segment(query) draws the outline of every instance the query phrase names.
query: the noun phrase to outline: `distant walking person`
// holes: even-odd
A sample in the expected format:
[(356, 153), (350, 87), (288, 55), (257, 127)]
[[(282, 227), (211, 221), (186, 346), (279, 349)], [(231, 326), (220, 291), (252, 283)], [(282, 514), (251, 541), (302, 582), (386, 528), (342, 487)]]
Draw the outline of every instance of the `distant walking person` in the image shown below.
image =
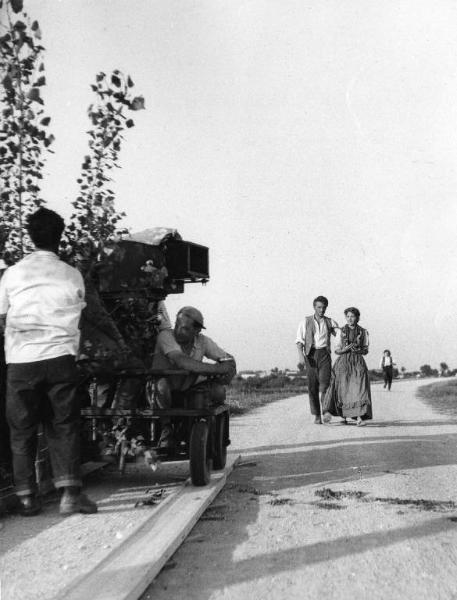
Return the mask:
[(299, 323), (296, 340), (299, 358), (299, 369), (306, 365), (308, 381), (308, 390), (311, 414), (315, 416), (314, 424), (322, 424), (321, 402), (330, 384), (331, 370), (331, 335), (335, 336), (339, 325), (332, 319), (324, 315), (328, 306), (328, 299), (323, 296), (319, 296), (313, 301), (314, 314), (307, 317)]
[(390, 350), (386, 349), (383, 353), (380, 363), (380, 367), (383, 371), (384, 383), (384, 388), (390, 391), (392, 383), (393, 375), (393, 370), (394, 362)]
[(358, 426), (364, 425), (366, 420), (372, 419), (372, 404), (368, 370), (363, 355), (368, 354), (369, 340), (368, 331), (358, 325), (361, 312), (353, 306), (344, 311), (347, 323), (339, 332), (335, 349), (335, 353), (339, 355), (333, 367), (331, 383), (323, 402), (324, 421), (328, 423), (331, 419), (331, 415), (343, 417), (346, 424), (349, 417), (356, 421)]

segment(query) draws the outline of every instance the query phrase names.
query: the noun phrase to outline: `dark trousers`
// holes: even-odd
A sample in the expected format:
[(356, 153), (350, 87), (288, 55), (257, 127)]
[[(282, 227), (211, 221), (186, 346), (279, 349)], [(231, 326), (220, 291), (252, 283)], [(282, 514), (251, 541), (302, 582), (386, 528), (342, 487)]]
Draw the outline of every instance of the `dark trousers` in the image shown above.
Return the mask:
[(384, 368), (383, 366), (384, 385), (389, 391), (391, 388), (393, 376), (393, 367), (391, 366), (385, 366)]
[(35, 459), (37, 447), (38, 426), (42, 422), (49, 449), (55, 487), (81, 486), (80, 471), (80, 408), (77, 392), (78, 374), (73, 356), (67, 355), (56, 358), (28, 363), (12, 363), (7, 366), (7, 417), (10, 428), (11, 447), (13, 458), (13, 468), (16, 492), (19, 496), (36, 493)]
[(9, 430), (6, 419), (6, 366), (4, 352), (3, 348), (4, 344), (3, 336), (0, 336), (0, 470), (4, 469), (9, 472), (11, 468), (11, 455), (9, 434)]
[(310, 353), (305, 358), (308, 381), (308, 389), (310, 408), (311, 414), (317, 416), (321, 414), (319, 397), (319, 393), (324, 393), (329, 388), (331, 373), (331, 359), (330, 354), (326, 348), (321, 349), (312, 349)]
[[(226, 390), (224, 385), (216, 381), (205, 379), (194, 384), (184, 390), (173, 390), (168, 379), (165, 377), (158, 380), (157, 385), (157, 394), (155, 400), (156, 408), (165, 409), (169, 409), (181, 406), (185, 397), (189, 400), (191, 408), (207, 403), (211, 407), (215, 407), (224, 404), (226, 397)], [(196, 374), (195, 379), (201, 379)]]

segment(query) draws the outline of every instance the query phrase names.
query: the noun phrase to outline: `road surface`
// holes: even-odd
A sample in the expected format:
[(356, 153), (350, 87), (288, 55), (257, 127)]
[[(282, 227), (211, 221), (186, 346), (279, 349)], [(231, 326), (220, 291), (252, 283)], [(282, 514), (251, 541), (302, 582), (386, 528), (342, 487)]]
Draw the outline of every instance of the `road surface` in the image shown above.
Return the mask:
[(346, 426), (335, 418), (330, 425), (313, 425), (305, 395), (283, 400), (232, 421), (232, 450), (242, 454), (242, 462), (232, 475), (226, 487), (170, 562), (144, 594), (142, 600), (191, 600), (346, 599), (420, 599), (435, 600), (457, 598), (457, 427), (457, 421), (437, 414), (414, 397), (417, 386), (429, 382), (395, 382), (390, 393), (377, 384), (373, 386), (374, 420), (364, 427)]

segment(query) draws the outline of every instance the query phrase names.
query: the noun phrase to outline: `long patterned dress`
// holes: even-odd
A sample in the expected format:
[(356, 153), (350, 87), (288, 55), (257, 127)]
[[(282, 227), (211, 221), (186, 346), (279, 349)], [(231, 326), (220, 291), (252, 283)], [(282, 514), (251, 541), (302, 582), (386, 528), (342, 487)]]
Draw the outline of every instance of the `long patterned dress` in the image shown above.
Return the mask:
[(357, 351), (352, 350), (339, 356), (335, 362), (332, 371), (331, 381), (323, 402), (323, 413), (327, 412), (334, 416), (338, 416), (346, 418), (355, 418), (359, 417), (363, 420), (372, 419), (372, 404), (369, 378), (367, 366), (362, 355), (368, 353), (369, 338), (366, 330), (357, 325), (352, 329), (347, 325), (341, 329), (340, 339), (337, 343), (337, 350), (353, 343), (357, 345)]

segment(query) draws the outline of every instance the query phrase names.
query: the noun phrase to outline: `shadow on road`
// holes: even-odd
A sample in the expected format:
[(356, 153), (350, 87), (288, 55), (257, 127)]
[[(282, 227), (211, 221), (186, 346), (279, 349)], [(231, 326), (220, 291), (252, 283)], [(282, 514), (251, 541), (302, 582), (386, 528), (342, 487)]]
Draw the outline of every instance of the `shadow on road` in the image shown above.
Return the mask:
[[(125, 474), (121, 476), (113, 467), (92, 473), (84, 479), (84, 489), (93, 500), (97, 501), (99, 508), (99, 514), (114, 513), (120, 513), (132, 510), (136, 502), (146, 495), (149, 488), (161, 488), (172, 489), (177, 485), (181, 485), (188, 476), (188, 465), (180, 463), (165, 464), (154, 473), (145, 467), (130, 464)], [(25, 517), (15, 514), (9, 514), (0, 519), (0, 557), (24, 542), (38, 535), (48, 529), (68, 519), (59, 515), (59, 504), (60, 496), (56, 491), (43, 498), (43, 513), (33, 517)], [(140, 506), (138, 510), (145, 510)]]
[(372, 428), (399, 427), (397, 426), (406, 427), (417, 427), (442, 426), (457, 425), (457, 419), (453, 419), (443, 420), (444, 419), (436, 420), (423, 421), (411, 420), (398, 420), (375, 422), (370, 423), (368, 426), (371, 430)]
[(457, 448), (457, 434), (440, 434), (436, 435), (390, 437), (367, 437), (306, 444), (304, 451), (297, 450), (297, 446), (291, 446), (297, 451), (285, 452), (283, 447), (263, 447), (243, 453), (244, 460), (253, 461), (262, 466), (262, 472), (256, 469), (256, 486), (266, 483), (270, 491), (305, 485), (335, 483), (354, 479), (374, 477), (386, 472), (411, 469), (453, 464), (457, 464), (457, 453), (450, 453), (448, 448)]
[[(325, 562), (329, 564), (333, 561), (350, 554), (355, 555), (393, 545), (407, 539), (413, 539), (433, 535), (447, 530), (453, 525), (446, 516), (427, 520), (417, 526), (403, 527), (397, 529), (354, 536), (350, 541), (347, 537), (333, 539), (327, 542), (319, 542), (269, 553), (263, 553), (251, 558), (235, 561), (229, 556), (230, 552), (219, 555), (218, 568), (213, 568), (206, 572), (207, 567), (200, 568), (197, 578), (202, 581), (192, 582), (196, 587), (202, 585), (196, 595), (186, 595), (187, 599), (209, 600), (216, 590), (222, 590), (227, 586), (257, 580), (263, 577), (297, 569), (301, 569), (305, 566)], [(150, 597), (155, 598), (156, 586), (150, 588)], [(204, 562), (204, 554), (202, 560), (199, 564)], [(142, 600), (148, 597), (144, 595)], [(168, 591), (172, 590), (171, 586)]]
[[(244, 544), (249, 544), (249, 528), (258, 521), (260, 502), (281, 499), (280, 492), (291, 488), (333, 484), (381, 476), (389, 472), (457, 464), (457, 453), (449, 452), (449, 448), (456, 448), (457, 434), (440, 434), (436, 435), (391, 437), (364, 437), (299, 445), (285, 445), (257, 447), (243, 453), (243, 461), (248, 464), (235, 470), (223, 492), (218, 496), (214, 510), (208, 512), (208, 520), (199, 522), (191, 534), (200, 536), (200, 543), (189, 541), (180, 548), (173, 558), (177, 568), (162, 572), (141, 599), (178, 597), (184, 581), (191, 575), (191, 584), (186, 589), (186, 599), (209, 600), (214, 592), (231, 585), (325, 561), (397, 543), (403, 540), (433, 535), (457, 525), (446, 516), (425, 519), (421, 524), (354, 536), (349, 543), (347, 537), (263, 553), (246, 559), (236, 559), (236, 551)], [(294, 518), (300, 518), (298, 511)]]

